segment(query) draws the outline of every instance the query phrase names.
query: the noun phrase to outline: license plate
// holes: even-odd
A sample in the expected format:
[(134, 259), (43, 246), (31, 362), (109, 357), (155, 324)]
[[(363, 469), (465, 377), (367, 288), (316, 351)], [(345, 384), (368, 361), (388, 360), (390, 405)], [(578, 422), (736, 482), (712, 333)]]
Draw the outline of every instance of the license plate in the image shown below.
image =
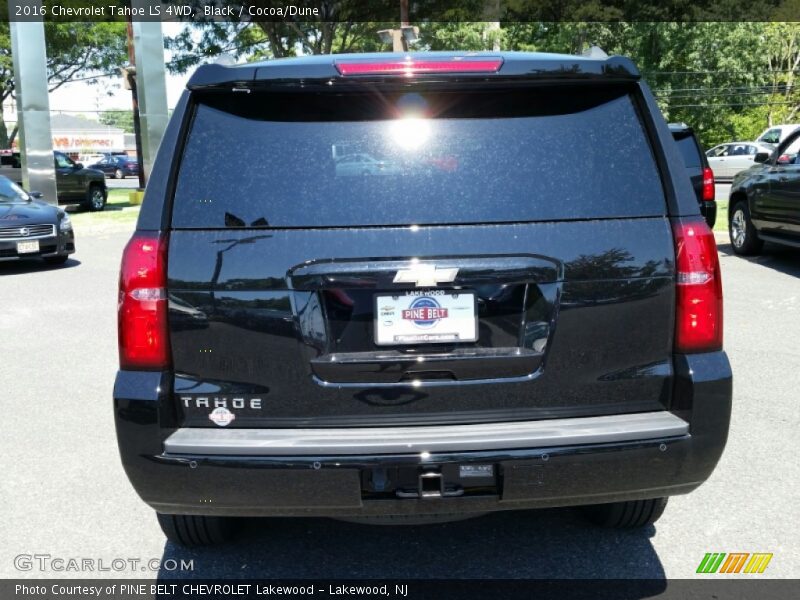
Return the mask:
[(477, 315), (475, 294), (471, 292), (444, 290), (403, 291), (395, 295), (375, 295), (375, 344), (380, 345), (474, 342), (478, 339)]
[(39, 240), (32, 240), (34, 241), (17, 242), (17, 254), (32, 253), (39, 252)]

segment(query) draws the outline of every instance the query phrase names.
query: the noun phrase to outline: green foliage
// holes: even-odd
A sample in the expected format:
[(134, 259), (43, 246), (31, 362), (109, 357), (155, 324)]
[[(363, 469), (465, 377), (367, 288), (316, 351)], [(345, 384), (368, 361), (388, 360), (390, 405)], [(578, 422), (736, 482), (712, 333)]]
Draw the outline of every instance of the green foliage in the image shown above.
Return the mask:
[(114, 110), (101, 113), (99, 119), (102, 124), (123, 129), (127, 133), (133, 133), (134, 129), (133, 114), (132, 110)]
[(474, 51), (485, 50), (491, 50), (496, 47), (501, 49), (505, 44), (505, 29), (491, 27), (489, 23), (463, 22), (459, 23), (430, 23), (420, 26), (420, 44), (431, 50), (446, 50), (455, 48)]
[(706, 147), (734, 139), (752, 139), (771, 124), (792, 121), (800, 108), (800, 95), (794, 91), (794, 80), (800, 64), (800, 24), (795, 23), (659, 22), (654, 23), (596, 22), (562, 22), (558, 23), (516, 23), (507, 27), (505, 48), (519, 50), (578, 53), (589, 45), (597, 45), (608, 53), (629, 56), (634, 60), (654, 93), (668, 121), (683, 121), (694, 127)]
[[(115, 73), (117, 68), (127, 62), (127, 48), (126, 27), (124, 23), (60, 23), (46, 22), (44, 27), (47, 50), (47, 65), (49, 89), (54, 90), (71, 81), (100, 74)], [(6, 148), (9, 143), (8, 135), (2, 113), (2, 102), (14, 94), (13, 66), (11, 52), (10, 28), (8, 21), (0, 21), (0, 148)]]
[[(732, 18), (743, 11), (766, 11), (771, 0), (754, 0), (744, 7), (739, 0), (674, 0), (646, 6), (627, 0), (504, 0), (502, 6), (491, 0), (464, 0), (456, 5), (438, 0), (411, 5), (421, 31), (415, 50), (520, 50), (577, 54), (594, 44), (608, 53), (630, 56), (640, 69), (668, 120), (685, 122), (693, 126), (706, 147), (732, 139), (752, 139), (769, 125), (800, 120), (800, 93), (796, 91), (795, 78), (800, 69), (800, 22), (753, 22), (743, 19), (709, 23), (708, 16)], [(241, 61), (308, 54), (385, 51), (390, 49), (379, 40), (378, 31), (399, 26), (397, 22), (364, 21), (364, 7), (341, 0), (321, 0), (323, 18), (316, 21), (244, 22), (203, 22), (164, 42), (173, 55), (168, 67), (173, 73), (182, 73), (226, 53)], [(124, 23), (45, 23), (51, 90), (77, 78), (113, 72), (128, 59)], [(8, 22), (0, 22), (0, 101), (14, 93)], [(398, 10), (397, 0), (370, 0), (369, 8), (382, 17)], [(105, 114), (104, 121), (130, 130), (129, 117), (122, 114)], [(238, 0), (244, 5), (283, 5), (281, 0)], [(4, 126), (0, 122), (0, 147), (7, 140)], [(779, 2), (781, 11), (800, 1)], [(651, 15), (654, 22), (641, 22), (642, 15)], [(684, 22), (666, 21), (680, 17)]]
[[(740, 2), (711, 3), (676, 0), (648, 8), (620, 0), (565, 0), (559, 4), (540, 0), (507, 0), (505, 15), (518, 18), (499, 23), (468, 21), (476, 17), (490, 18), (491, 1), (467, 0), (450, 10), (431, 4), (430, 11), (448, 10), (449, 21), (434, 20), (421, 22), (417, 50), (519, 50), (578, 54), (593, 44), (612, 54), (630, 56), (638, 66), (668, 120), (686, 122), (695, 128), (703, 144), (709, 147), (732, 139), (752, 139), (769, 125), (794, 120), (800, 110), (800, 93), (795, 92), (795, 77), (800, 67), (800, 24), (749, 22), (674, 22), (664, 18), (701, 19), (704, 15), (731, 16), (742, 10)], [(176, 54), (170, 68), (181, 73), (194, 64), (227, 51), (241, 60), (290, 56), (299, 52), (307, 54), (387, 50), (378, 40), (377, 30), (398, 26), (392, 23), (344, 22), (335, 23), (295, 22), (244, 24), (206, 24), (195, 34), (187, 33), (167, 42)], [(623, 21), (632, 10), (639, 18), (646, 8), (657, 22)], [(344, 2), (326, 1), (329, 10), (341, 10)], [(754, 10), (765, 10), (759, 1), (747, 5)], [(548, 20), (530, 21), (531, 14)], [(568, 14), (571, 21), (558, 21)]]
[(126, 25), (122, 23), (83, 23), (79, 22), (53, 23), (47, 22), (45, 26), (45, 37), (47, 48), (47, 62), (49, 86), (51, 91), (72, 80), (98, 74), (117, 73), (117, 69), (128, 62), (128, 55)]

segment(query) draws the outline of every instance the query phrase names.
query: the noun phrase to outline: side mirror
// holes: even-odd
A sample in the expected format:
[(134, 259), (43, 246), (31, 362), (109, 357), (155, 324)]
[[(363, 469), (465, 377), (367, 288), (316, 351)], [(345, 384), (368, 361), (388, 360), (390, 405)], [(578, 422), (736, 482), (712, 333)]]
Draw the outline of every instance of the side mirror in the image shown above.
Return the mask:
[(759, 152), (755, 154), (754, 159), (754, 163), (766, 163), (769, 158), (769, 154), (765, 152)]
[(31, 197), (35, 199), (39, 199), (43, 198), (43, 194), (41, 192), (37, 191), (31, 191), (27, 194)]

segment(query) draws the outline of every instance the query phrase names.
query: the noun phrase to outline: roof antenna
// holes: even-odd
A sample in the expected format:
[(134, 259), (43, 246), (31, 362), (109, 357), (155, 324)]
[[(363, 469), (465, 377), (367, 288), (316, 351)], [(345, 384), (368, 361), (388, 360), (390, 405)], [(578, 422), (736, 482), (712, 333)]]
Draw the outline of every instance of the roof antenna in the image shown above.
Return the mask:
[(591, 45), (591, 46), (583, 50), (581, 54), (584, 57), (596, 59), (604, 59), (609, 58), (607, 54), (604, 50), (599, 47), (595, 45)]

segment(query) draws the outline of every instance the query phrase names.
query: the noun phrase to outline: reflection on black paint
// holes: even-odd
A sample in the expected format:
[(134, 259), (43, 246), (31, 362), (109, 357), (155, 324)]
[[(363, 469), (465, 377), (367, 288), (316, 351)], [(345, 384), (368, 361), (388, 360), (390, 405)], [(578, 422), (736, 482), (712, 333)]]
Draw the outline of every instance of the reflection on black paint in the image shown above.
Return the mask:
[(589, 305), (603, 304), (634, 300), (652, 296), (663, 286), (663, 282), (659, 280), (670, 267), (668, 261), (649, 260), (642, 262), (637, 262), (631, 253), (621, 248), (612, 248), (602, 253), (591, 255), (582, 254), (576, 259), (565, 263), (566, 279), (581, 282), (579, 297), (574, 296), (571, 290), (578, 289), (567, 286), (560, 306)]
[(410, 388), (376, 388), (374, 389), (368, 389), (357, 392), (354, 396), (359, 401), (371, 406), (402, 406), (428, 398), (428, 394), (421, 391)]
[[(653, 320), (652, 316), (674, 313), (674, 250), (668, 223), (662, 218), (535, 223), (482, 227), (441, 226), (411, 230), (400, 228), (190, 231), (177, 229), (170, 234), (169, 293), (207, 316), (208, 329), (176, 327), (180, 311), (170, 311), (171, 338), (175, 370), (188, 380), (227, 382), (245, 394), (269, 388), (271, 394), (258, 426), (373, 426), (404, 422), (438, 423), (579, 416), (657, 409), (669, 401), (663, 373), (646, 369), (625, 377), (634, 366), (656, 363), (671, 355), (671, 330), (667, 319)], [(511, 383), (471, 383), (469, 388), (443, 380), (430, 387), (343, 386), (336, 383), (321, 386), (311, 362), (347, 348), (355, 352), (375, 352), (372, 317), (373, 294), (388, 289), (376, 280), (357, 288), (341, 278), (322, 287), (310, 277), (301, 281), (299, 267), (333, 260), (339, 263), (388, 260), (392, 257), (467, 256), (478, 247), (495, 256), (548, 256), (559, 266), (544, 273), (523, 274), (537, 283), (526, 286), (508, 269), (510, 284), (503, 287), (490, 270), (470, 287), (480, 293), (481, 319), (490, 329), (479, 341), (497, 347), (521, 347), (533, 353), (546, 352), (540, 372), (531, 380)], [(452, 350), (432, 344), (424, 351), (445, 354)], [(233, 426), (257, 425), (241, 417)], [(295, 281), (290, 276), (293, 268), (299, 273)], [(385, 371), (375, 379), (389, 380)]]

